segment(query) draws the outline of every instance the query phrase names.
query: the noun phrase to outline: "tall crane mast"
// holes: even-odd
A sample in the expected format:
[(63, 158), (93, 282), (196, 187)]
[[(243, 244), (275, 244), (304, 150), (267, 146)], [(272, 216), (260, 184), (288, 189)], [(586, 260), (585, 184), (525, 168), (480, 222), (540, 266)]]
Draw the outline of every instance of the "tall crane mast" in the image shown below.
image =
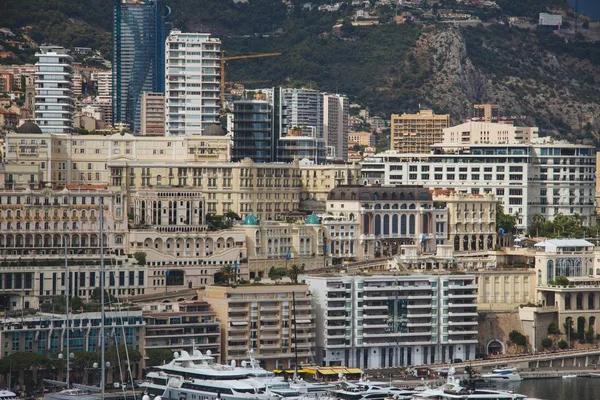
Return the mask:
[(223, 51), (221, 55), (221, 93), (220, 91), (221, 97), (221, 107), (224, 107), (225, 103), (225, 81), (226, 83), (225, 75), (225, 67), (226, 61), (234, 60), (247, 59), (259, 58), (266, 57), (280, 56), (282, 53), (265, 53), (235, 56), (225, 57), (225, 52)]

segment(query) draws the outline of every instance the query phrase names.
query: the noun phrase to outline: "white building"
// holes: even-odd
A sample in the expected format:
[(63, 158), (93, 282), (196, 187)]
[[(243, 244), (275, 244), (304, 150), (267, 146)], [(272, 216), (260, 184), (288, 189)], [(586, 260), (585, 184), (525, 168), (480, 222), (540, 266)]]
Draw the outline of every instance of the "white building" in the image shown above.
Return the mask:
[(348, 132), (349, 106), (348, 99), (344, 96), (337, 94), (323, 94), (323, 128), (327, 147), (330, 152), (331, 159), (348, 160)]
[(317, 364), (325, 366), (343, 366), (363, 368), (395, 367), (447, 362), (459, 358), (463, 360), (474, 359), (477, 340), (477, 314), (476, 310), (477, 286), (473, 275), (405, 276), (374, 276), (303, 276), (311, 291), (316, 317)]
[(96, 81), (98, 98), (98, 101), (102, 102), (111, 103), (112, 101), (112, 71), (100, 71), (92, 73), (91, 79)]
[(183, 33), (175, 29), (167, 38), (166, 44), (165, 97), (166, 101), (165, 114), (167, 136), (200, 135), (205, 128), (219, 121), (220, 70), (221, 44), (219, 39), (211, 38), (210, 34), (196, 33)]
[(562, 24), (562, 15), (558, 14), (540, 13), (539, 16), (539, 20), (538, 22), (540, 26), (559, 26), (559, 28)]
[(453, 145), (450, 151), (442, 144), (432, 145), (432, 154), (405, 154), (392, 151), (384, 152), (362, 161), (362, 180), (364, 184), (401, 185), (420, 185), (432, 189), (450, 189), (475, 194), (493, 193), (503, 203), (504, 212), (517, 216), (518, 229), (524, 229), (537, 212), (547, 220), (552, 220), (556, 214), (572, 215), (576, 213), (584, 217), (585, 224), (590, 225), (594, 223), (595, 198), (595, 150), (592, 146), (573, 144), (561, 141), (545, 141), (538, 139), (529, 144), (491, 144)]
[(38, 59), (35, 83), (35, 119), (36, 123), (44, 133), (67, 133), (73, 129), (74, 103), (72, 88), (72, 81), (73, 77), (71, 68), (72, 58), (63, 47), (55, 46), (41, 46), (39, 52), (35, 54)]

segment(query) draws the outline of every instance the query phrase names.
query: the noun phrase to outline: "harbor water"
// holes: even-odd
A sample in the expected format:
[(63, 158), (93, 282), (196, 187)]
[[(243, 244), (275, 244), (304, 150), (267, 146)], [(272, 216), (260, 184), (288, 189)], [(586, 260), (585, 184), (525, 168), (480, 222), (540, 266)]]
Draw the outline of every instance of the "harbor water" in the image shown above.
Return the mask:
[(600, 399), (600, 378), (579, 377), (568, 379), (557, 378), (545, 379), (527, 379), (522, 381), (509, 384), (496, 385), (498, 389), (511, 390), (532, 398), (548, 400), (595, 400)]

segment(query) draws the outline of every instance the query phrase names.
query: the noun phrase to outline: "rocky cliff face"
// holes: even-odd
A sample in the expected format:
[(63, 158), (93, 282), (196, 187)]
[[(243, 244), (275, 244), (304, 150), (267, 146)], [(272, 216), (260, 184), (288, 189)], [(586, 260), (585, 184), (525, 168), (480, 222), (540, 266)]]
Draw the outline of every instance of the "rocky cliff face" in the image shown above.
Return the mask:
[(422, 35), (413, 52), (421, 55), (428, 51), (431, 77), (422, 89), (421, 93), (426, 102), (449, 112), (457, 121), (470, 115), (473, 103), (495, 103), (500, 105), (504, 116), (525, 116), (521, 122), (530, 125), (539, 125), (545, 133), (570, 139), (585, 139), (594, 140), (600, 124), (597, 120), (600, 110), (600, 94), (594, 87), (600, 76), (600, 68), (589, 61), (569, 54), (568, 41), (563, 52), (557, 52), (541, 41), (535, 32), (513, 28), (494, 30), (482, 27), (470, 28), (445, 27), (436, 29)]

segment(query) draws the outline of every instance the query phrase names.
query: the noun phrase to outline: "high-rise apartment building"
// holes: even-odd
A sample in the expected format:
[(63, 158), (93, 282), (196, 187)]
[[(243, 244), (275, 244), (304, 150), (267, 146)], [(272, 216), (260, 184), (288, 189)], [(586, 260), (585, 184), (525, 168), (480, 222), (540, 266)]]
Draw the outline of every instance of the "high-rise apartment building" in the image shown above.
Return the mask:
[(144, 92), (142, 96), (141, 114), (140, 135), (143, 136), (163, 136), (165, 133), (165, 95), (162, 93)]
[(450, 118), (449, 114), (437, 115), (431, 110), (421, 110), (416, 114), (392, 114), (391, 119), (391, 149), (404, 153), (429, 153), (431, 144), (442, 142), (443, 136), (443, 129), (450, 126)]
[(323, 127), (326, 143), (328, 150), (328, 158), (336, 160), (342, 160), (346, 161), (348, 158), (348, 132), (349, 106), (348, 99), (344, 96), (337, 94), (323, 94)]
[(272, 131), (272, 107), (267, 101), (261, 100), (243, 100), (234, 102), (233, 124), (234, 140), (233, 155), (232, 157), (233, 161), (240, 161), (246, 158), (250, 158), (256, 162), (263, 163), (274, 162), (276, 155), (276, 138), (273, 138)]
[(235, 287), (219, 286), (206, 286), (203, 300), (210, 303), (221, 323), (222, 362), (233, 360), (239, 361), (247, 360), (250, 348), (254, 351), (253, 356), (268, 369), (282, 369), (293, 368), (296, 360), (303, 364), (312, 364), (314, 355), (315, 331), (314, 314), (307, 286), (302, 284), (288, 285), (239, 285)]
[(113, 15), (112, 55), (113, 53), (112, 74), (113, 123), (120, 122), (125, 122), (136, 132), (140, 132), (141, 104), (143, 92), (164, 92), (166, 20), (164, 0), (115, 0)]
[(219, 39), (211, 38), (210, 34), (200, 33), (183, 33), (174, 29), (166, 39), (165, 61), (166, 65), (165, 97), (166, 101), (166, 136), (199, 135), (209, 126), (219, 122), (220, 105), (219, 104), (221, 43)]
[(72, 58), (63, 47), (55, 46), (41, 46), (39, 52), (35, 54), (38, 59), (35, 83), (35, 120), (43, 133), (69, 133), (73, 128), (74, 102), (72, 88)]
[(303, 88), (284, 88), (282, 91), (282, 99), (287, 108), (288, 124), (290, 128), (297, 127), (314, 127), (316, 130), (317, 137), (324, 138), (323, 127), (323, 94), (316, 90)]
[(449, 362), (457, 358), (464, 360), (474, 359), (477, 342), (477, 285), (473, 275), (357, 276), (306, 276), (305, 281), (311, 290), (316, 317), (316, 343), (317, 365), (328, 366), (342, 365), (363, 368), (387, 368)]

